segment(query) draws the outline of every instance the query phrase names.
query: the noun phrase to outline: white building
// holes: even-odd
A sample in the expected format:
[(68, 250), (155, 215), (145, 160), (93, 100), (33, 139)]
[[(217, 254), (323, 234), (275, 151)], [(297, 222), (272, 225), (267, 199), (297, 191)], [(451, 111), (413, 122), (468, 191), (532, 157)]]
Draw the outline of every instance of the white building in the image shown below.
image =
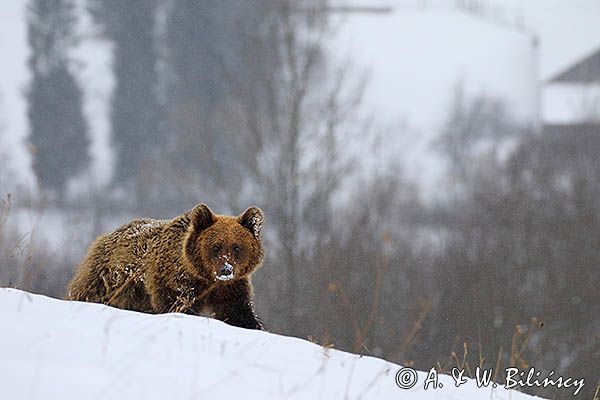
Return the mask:
[(600, 123), (600, 46), (597, 49), (560, 72), (547, 81), (543, 91), (543, 121), (545, 125), (573, 125), (591, 123)]
[[(396, 131), (393, 140), (386, 142), (386, 150), (404, 160), (407, 173), (418, 181), (426, 193), (435, 189), (444, 175), (444, 165), (432, 147), (453, 101), (453, 89), (460, 85), (466, 95), (482, 95), (503, 100), (510, 112), (522, 123), (537, 125), (561, 117), (546, 94), (554, 88), (544, 88), (545, 82), (600, 45), (600, 2), (589, 0), (382, 0), (377, 1), (339, 0), (333, 8), (343, 20), (337, 44), (341, 57), (350, 59), (357, 69), (366, 71), (369, 81), (364, 104), (384, 130)], [(557, 29), (566, 26), (570, 29)]]

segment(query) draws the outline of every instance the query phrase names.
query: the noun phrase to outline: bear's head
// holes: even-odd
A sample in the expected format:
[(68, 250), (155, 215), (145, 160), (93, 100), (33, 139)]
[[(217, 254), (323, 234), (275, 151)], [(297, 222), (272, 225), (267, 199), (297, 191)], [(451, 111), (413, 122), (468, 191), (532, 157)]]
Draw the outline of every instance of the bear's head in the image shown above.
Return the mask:
[(263, 213), (258, 207), (251, 207), (237, 217), (230, 216), (216, 215), (204, 204), (200, 204), (189, 212), (190, 222), (183, 249), (184, 257), (187, 261), (186, 266), (192, 275), (212, 281), (228, 281), (247, 277), (262, 265), (263, 259), (263, 250), (261, 238), (261, 231), (264, 218)]

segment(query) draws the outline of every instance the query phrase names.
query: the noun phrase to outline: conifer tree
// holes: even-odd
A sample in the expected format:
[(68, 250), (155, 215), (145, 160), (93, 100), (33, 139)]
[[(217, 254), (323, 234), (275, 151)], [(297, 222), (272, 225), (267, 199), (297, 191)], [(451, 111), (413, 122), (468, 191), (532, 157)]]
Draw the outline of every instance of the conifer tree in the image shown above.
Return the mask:
[(160, 153), (163, 137), (160, 133), (161, 109), (158, 99), (157, 48), (155, 38), (157, 2), (150, 0), (90, 0), (89, 8), (96, 21), (102, 28), (104, 35), (114, 43), (113, 68), (116, 83), (113, 94), (110, 115), (112, 130), (112, 142), (116, 157), (115, 172), (113, 178), (114, 184), (127, 186), (136, 185), (145, 161)]
[(75, 26), (75, 3), (71, 0), (31, 0), (27, 13), (28, 29), (28, 38), (31, 54), (28, 64), (32, 74), (32, 80), (27, 95), (30, 130), (29, 139), (33, 155), (33, 168), (41, 188), (55, 191), (60, 201), (64, 200), (68, 180), (77, 174), (89, 164), (90, 158), (88, 151), (89, 141), (88, 125), (83, 112), (83, 98), (81, 90), (72, 72), (69, 51), (76, 43)]

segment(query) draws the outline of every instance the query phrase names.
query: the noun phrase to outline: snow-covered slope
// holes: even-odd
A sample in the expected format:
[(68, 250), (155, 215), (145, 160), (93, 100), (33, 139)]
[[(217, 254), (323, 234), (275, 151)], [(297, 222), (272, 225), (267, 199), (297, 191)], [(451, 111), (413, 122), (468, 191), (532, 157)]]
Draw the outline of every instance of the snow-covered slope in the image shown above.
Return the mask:
[[(12, 289), (0, 289), (0, 391), (3, 399), (210, 399), (214, 398), (275, 399), (299, 398), (312, 399), (361, 398), (384, 399), (390, 398), (431, 399), (532, 399), (527, 395), (502, 389), (478, 389), (472, 380), (456, 389), (449, 376), (441, 377), (444, 388), (423, 390), (421, 383), (408, 390), (399, 389), (395, 383), (395, 375), (400, 366), (381, 360), (324, 348), (300, 339), (232, 327), (216, 320), (178, 314), (150, 315), (120, 310), (95, 304), (61, 301)], [(425, 373), (419, 373), (419, 383), (424, 381)]]

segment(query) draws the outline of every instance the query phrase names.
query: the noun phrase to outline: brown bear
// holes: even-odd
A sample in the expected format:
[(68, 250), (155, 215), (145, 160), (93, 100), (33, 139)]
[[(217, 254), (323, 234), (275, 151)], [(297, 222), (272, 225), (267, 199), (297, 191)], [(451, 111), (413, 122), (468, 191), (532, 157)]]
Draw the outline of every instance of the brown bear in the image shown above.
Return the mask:
[(238, 217), (215, 215), (205, 204), (199, 204), (191, 210), (171, 220), (138, 219), (122, 226), (113, 232), (99, 237), (91, 246), (86, 256), (69, 285), (67, 299), (94, 302), (130, 310), (152, 313), (180, 312), (215, 317), (231, 325), (254, 329), (263, 329), (262, 324), (254, 312), (253, 291), (250, 277), (262, 264), (264, 255), (261, 237), (261, 230), (264, 218), (261, 210), (256, 207), (250, 207)]

